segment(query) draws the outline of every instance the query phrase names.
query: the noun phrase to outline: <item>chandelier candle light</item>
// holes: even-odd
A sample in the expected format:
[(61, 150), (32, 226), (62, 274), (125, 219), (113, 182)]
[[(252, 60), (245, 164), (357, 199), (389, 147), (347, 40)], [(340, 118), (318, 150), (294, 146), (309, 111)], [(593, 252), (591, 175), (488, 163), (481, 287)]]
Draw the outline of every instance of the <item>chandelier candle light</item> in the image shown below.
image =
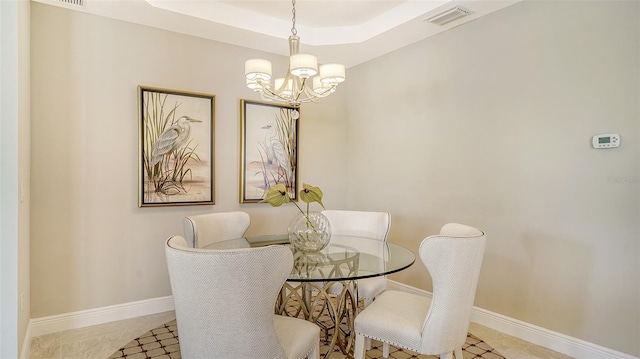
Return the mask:
[(285, 78), (275, 78), (273, 89), (270, 82), (272, 75), (272, 65), (270, 61), (263, 59), (250, 59), (245, 62), (245, 74), (247, 87), (261, 94), (262, 99), (288, 103), (297, 108), (301, 103), (316, 102), (321, 98), (325, 97), (334, 92), (338, 84), (345, 80), (345, 68), (343, 64), (331, 63), (320, 65), (318, 70), (317, 58), (313, 55), (299, 53), (300, 38), (297, 34), (295, 0), (292, 0), (292, 21), (291, 36), (289, 36), (289, 47), (290, 51), (289, 68)]

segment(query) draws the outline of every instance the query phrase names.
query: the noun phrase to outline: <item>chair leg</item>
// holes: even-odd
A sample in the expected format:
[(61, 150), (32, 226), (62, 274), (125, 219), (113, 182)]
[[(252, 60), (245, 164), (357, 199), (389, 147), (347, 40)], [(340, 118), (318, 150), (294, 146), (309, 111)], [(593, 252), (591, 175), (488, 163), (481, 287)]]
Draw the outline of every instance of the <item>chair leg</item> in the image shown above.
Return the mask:
[(365, 350), (364, 346), (365, 344), (364, 342), (365, 338), (364, 336), (360, 334), (356, 334), (356, 338), (354, 352), (354, 359), (365, 359)]
[(463, 359), (463, 356), (462, 349), (463, 348), (459, 347), (455, 349), (454, 353), (455, 359)]
[[(368, 298), (364, 298), (363, 300), (364, 308), (365, 308), (373, 302), (373, 300)], [(371, 350), (371, 346), (372, 346), (371, 342), (371, 338), (366, 338), (366, 342), (365, 340), (366, 346), (365, 344), (366, 350)]]
[(389, 343), (383, 342), (383, 358), (388, 358), (389, 356)]

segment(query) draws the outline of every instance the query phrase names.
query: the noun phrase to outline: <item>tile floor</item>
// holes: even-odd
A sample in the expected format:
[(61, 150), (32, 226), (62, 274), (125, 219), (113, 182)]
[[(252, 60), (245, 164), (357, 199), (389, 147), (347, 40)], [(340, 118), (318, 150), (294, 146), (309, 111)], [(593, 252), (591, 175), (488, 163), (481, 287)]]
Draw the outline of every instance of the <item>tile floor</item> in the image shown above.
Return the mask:
[[(93, 359), (105, 359), (133, 339), (158, 326), (175, 319), (175, 312), (167, 312), (88, 327), (49, 334), (32, 338), (29, 359)], [(545, 348), (541, 347), (471, 322), (470, 332), (488, 343), (509, 359), (570, 359), (570, 357)]]

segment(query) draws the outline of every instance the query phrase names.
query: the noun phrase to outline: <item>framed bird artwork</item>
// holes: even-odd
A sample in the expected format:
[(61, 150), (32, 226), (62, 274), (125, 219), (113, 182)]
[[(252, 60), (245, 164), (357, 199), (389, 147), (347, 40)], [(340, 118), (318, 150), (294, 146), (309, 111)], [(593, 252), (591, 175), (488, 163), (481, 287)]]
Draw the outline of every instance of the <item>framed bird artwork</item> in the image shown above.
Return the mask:
[(215, 203), (214, 192), (214, 161), (215, 95), (143, 86), (138, 86), (139, 122), (139, 207), (190, 205), (210, 205)]
[(283, 183), (291, 200), (297, 200), (298, 126), (299, 113), (296, 107), (282, 104), (241, 99), (240, 103), (241, 123), (240, 203), (257, 203), (262, 201), (269, 188), (277, 184)]

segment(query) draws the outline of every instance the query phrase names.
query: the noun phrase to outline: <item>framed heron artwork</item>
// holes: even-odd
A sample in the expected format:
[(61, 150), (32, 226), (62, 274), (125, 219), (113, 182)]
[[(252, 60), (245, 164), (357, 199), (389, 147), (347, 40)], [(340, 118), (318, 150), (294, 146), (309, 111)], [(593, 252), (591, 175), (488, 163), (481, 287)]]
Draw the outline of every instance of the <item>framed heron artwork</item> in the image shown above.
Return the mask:
[(291, 199), (297, 199), (298, 127), (299, 112), (296, 108), (288, 105), (241, 99), (240, 103), (241, 123), (241, 140), (240, 187), (240, 203), (257, 203), (261, 201), (269, 188), (280, 183), (284, 184)]
[(142, 86), (138, 86), (139, 122), (139, 207), (190, 205), (214, 205), (214, 150), (215, 96), (210, 94), (174, 90)]

